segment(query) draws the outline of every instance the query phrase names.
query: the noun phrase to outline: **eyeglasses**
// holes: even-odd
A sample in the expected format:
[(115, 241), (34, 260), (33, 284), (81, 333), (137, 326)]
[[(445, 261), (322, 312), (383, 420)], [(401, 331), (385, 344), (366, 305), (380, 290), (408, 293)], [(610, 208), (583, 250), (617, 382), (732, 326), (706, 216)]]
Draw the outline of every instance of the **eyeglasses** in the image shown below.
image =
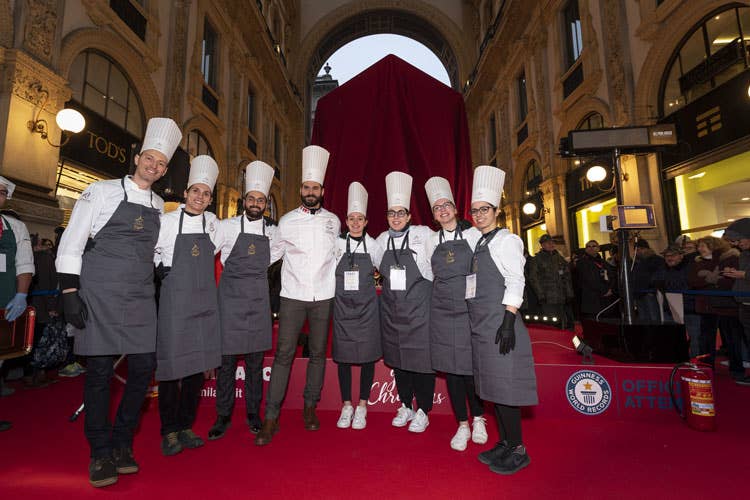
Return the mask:
[(409, 213), (409, 211), (403, 209), (397, 210), (399, 211), (389, 210), (386, 213), (386, 214), (388, 218), (402, 218), (406, 217)]
[(448, 210), (452, 208), (454, 208), (454, 204), (452, 202), (448, 201), (441, 205), (436, 205), (432, 207), (432, 212), (437, 213), (442, 210)]
[(494, 207), (490, 205), (486, 205), (478, 208), (472, 208), (470, 211), (471, 216), (476, 216), (481, 213), (483, 215), (484, 215), (488, 213), (490, 209), (494, 208)]
[(587, 243), (586, 248), (597, 248), (601, 245), (595, 244), (588, 244)]
[(244, 198), (246, 203), (262, 205), (265, 205), (267, 201), (265, 197), (260, 197), (256, 198), (251, 196), (248, 196)]

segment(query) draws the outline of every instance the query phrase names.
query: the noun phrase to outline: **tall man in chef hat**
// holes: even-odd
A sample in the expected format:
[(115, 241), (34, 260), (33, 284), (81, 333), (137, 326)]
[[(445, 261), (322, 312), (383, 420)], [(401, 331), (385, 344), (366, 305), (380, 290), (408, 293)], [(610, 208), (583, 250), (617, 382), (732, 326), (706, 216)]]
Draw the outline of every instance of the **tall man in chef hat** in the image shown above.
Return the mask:
[(538, 404), (535, 372), (528, 331), (517, 313), (523, 301), (524, 281), (524, 267), (523, 244), (520, 238), (506, 229), (497, 227), (496, 223), (505, 177), (503, 170), (490, 166), (478, 166), (474, 172), (470, 212), (476, 228), (483, 234), (475, 246), (470, 272), (466, 279), (466, 297), (468, 302), (471, 331), (474, 379), (477, 393), (483, 400), (494, 402), (501, 440), (491, 449), (479, 454), (479, 460), (488, 465), (492, 472), (511, 475), (531, 463), (522, 441), (521, 424), (521, 406)]
[[(152, 184), (165, 175), (168, 164), (183, 136), (179, 128), (170, 118), (151, 118), (148, 123), (141, 151), (135, 157), (135, 172), (122, 178), (96, 182), (86, 188), (75, 205), (67, 228), (60, 241), (56, 264), (62, 292), (65, 319), (74, 327), (76, 355), (88, 357), (84, 388), (85, 418), (84, 431), (91, 449), (88, 481), (97, 488), (116, 483), (119, 474), (129, 474), (139, 471), (132, 453), (133, 436), (155, 364), (157, 317), (155, 300), (153, 255), (159, 232), (164, 201), (151, 190)], [(117, 355), (127, 355), (127, 383), (113, 424), (109, 421), (110, 389), (114, 360)]]
[(185, 448), (197, 448), (205, 443), (192, 430), (204, 381), (204, 372), (217, 367), (221, 363), (218, 301), (214, 271), (214, 258), (219, 242), (218, 220), (214, 214), (206, 211), (212, 200), (212, 194), (219, 172), (218, 164), (208, 154), (194, 157), (191, 162), (187, 188), (184, 193), (185, 201), (178, 209), (161, 216), (161, 227), (154, 257), (158, 276), (161, 280), (158, 320), (156, 379), (159, 383), (159, 411), (161, 419), (162, 451), (163, 455), (173, 455)]
[(264, 353), (272, 347), (272, 320), (267, 269), (271, 262), (271, 245), (275, 241), (278, 227), (267, 223), (263, 216), (274, 176), (274, 168), (261, 161), (253, 161), (245, 168), (244, 213), (221, 222), (222, 243), (220, 248), (222, 263), (224, 267), (219, 287), (219, 302), (221, 321), (221, 366), (217, 375), (216, 421), (208, 433), (209, 439), (214, 440), (222, 437), (230, 425), (235, 401), (235, 377), (238, 355), (245, 358), (245, 401), (247, 420), (250, 432), (257, 435), (261, 427), (260, 408), (263, 387), (262, 372)]
[(303, 149), (302, 168), (302, 183), (300, 189), (301, 205), (281, 218), (279, 224), (277, 241), (273, 242), (271, 261), (282, 258), (278, 343), (267, 394), (265, 421), (255, 440), (256, 445), (267, 445), (278, 428), (278, 418), (286, 391), (300, 331), (307, 318), (309, 326), (309, 347), (310, 355), (304, 392), (304, 427), (310, 431), (318, 430), (320, 425), (315, 409), (320, 397), (324, 376), (327, 340), (335, 290), (336, 243), (340, 230), (340, 222), (337, 216), (322, 207), (324, 191), (323, 185), (330, 152), (319, 146), (312, 145)]

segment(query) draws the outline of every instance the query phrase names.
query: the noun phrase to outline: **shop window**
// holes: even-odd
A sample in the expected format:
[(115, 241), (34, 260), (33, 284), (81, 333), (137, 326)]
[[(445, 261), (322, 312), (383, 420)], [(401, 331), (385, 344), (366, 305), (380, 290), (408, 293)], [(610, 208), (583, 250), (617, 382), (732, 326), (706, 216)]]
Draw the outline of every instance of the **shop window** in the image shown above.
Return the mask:
[(110, 0), (109, 4), (111, 8), (117, 15), (140, 39), (145, 41), (147, 21), (144, 8), (144, 0)]
[(746, 152), (675, 177), (674, 182), (680, 225), (680, 233), (687, 234), (693, 238), (709, 235), (724, 228), (736, 219), (750, 216), (750, 176), (747, 166), (750, 161), (750, 152)]
[(186, 149), (191, 159), (200, 155), (208, 155), (214, 158), (214, 155), (211, 146), (203, 134), (196, 130), (194, 130), (189, 133), (188, 132)]
[(547, 227), (545, 223), (541, 223), (530, 227), (525, 230), (526, 242), (526, 247), (528, 252), (530, 256), (534, 256), (540, 249), (539, 240), (541, 236), (547, 233)]
[(713, 89), (747, 69), (748, 41), (750, 41), (750, 7), (735, 7), (716, 12), (708, 16), (685, 37), (673, 56), (663, 79), (661, 88), (660, 115), (665, 116), (672, 113), (686, 104), (694, 101)]
[(72, 91), (72, 99), (116, 125), (137, 137), (143, 137), (143, 116), (142, 107), (136, 93), (126, 75), (116, 63), (100, 52), (90, 50), (80, 53), (75, 59), (70, 69), (69, 78)]
[(595, 240), (601, 244), (605, 244), (609, 242), (610, 238), (610, 233), (601, 231), (600, 222), (600, 217), (611, 214), (611, 209), (616, 206), (616, 198), (611, 198), (604, 200), (598, 200), (588, 204), (576, 210), (575, 215), (577, 238), (577, 248), (583, 248), (586, 242), (591, 240)]

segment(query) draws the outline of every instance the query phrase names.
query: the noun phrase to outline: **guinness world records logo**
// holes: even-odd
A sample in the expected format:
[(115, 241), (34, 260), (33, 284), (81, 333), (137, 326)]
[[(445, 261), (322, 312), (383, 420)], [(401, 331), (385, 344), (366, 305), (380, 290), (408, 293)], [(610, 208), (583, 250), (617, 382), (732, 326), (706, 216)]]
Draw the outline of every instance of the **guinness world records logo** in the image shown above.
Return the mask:
[(586, 415), (597, 415), (606, 411), (610, 404), (612, 399), (612, 393), (610, 385), (604, 377), (597, 372), (590, 370), (580, 370), (571, 375), (566, 384), (566, 397), (571, 406), (577, 411)]

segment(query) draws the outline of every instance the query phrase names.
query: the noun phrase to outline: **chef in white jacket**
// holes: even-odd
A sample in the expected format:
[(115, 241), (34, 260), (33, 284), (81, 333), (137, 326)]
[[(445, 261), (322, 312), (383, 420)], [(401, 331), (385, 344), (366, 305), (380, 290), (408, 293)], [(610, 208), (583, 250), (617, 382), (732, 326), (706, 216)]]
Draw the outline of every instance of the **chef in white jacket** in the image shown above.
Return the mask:
[(212, 200), (212, 194), (219, 172), (218, 166), (211, 156), (201, 155), (194, 158), (191, 163), (184, 203), (178, 209), (161, 216), (161, 227), (154, 257), (157, 275), (161, 281), (158, 318), (156, 379), (159, 383), (159, 410), (161, 419), (162, 453), (167, 456), (179, 453), (184, 448), (196, 448), (204, 445), (204, 441), (192, 431), (204, 381), (204, 373), (220, 365), (220, 342), (217, 292), (214, 274), (214, 256), (220, 243), (218, 220), (214, 214), (206, 211)]

